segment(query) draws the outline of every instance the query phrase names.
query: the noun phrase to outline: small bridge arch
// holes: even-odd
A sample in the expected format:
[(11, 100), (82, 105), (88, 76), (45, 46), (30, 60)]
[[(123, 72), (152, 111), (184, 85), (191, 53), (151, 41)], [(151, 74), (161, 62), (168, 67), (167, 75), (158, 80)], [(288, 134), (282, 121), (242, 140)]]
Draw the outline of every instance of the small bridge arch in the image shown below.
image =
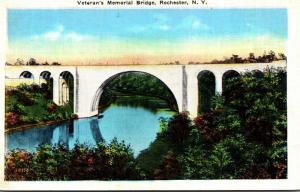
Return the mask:
[(34, 75), (29, 71), (24, 71), (20, 74), (19, 78), (33, 79), (34, 79)]
[(41, 86), (44, 82), (46, 84), (52, 80), (54, 79), (51, 77), (51, 72), (47, 71), (42, 71), (39, 76), (39, 83)]
[(74, 77), (72, 73), (68, 71), (64, 71), (60, 73), (59, 78), (59, 105), (63, 105), (69, 103), (70, 101), (73, 106), (74, 88)]
[(216, 77), (214, 73), (212, 71), (208, 70), (203, 70), (199, 72), (197, 76), (198, 84), (198, 114), (202, 113), (203, 112), (208, 112), (210, 108), (210, 102), (211, 98), (215, 95), (216, 91)]

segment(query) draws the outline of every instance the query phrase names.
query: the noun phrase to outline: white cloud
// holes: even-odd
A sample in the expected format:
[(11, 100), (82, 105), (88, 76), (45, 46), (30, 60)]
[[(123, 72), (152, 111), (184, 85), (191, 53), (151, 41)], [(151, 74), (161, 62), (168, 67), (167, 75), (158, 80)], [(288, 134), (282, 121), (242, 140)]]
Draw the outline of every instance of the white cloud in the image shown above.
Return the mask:
[(85, 40), (90, 38), (90, 36), (85, 35), (81, 35), (77, 33), (73, 32), (69, 32), (71, 33), (67, 33), (65, 36), (65, 38), (71, 40), (76, 41), (80, 41)]
[(208, 25), (203, 22), (202, 21), (200, 18), (193, 16), (187, 16), (187, 17), (183, 19), (181, 23), (181, 24), (177, 27), (186, 29), (201, 30), (208, 30), (211, 28)]
[(191, 15), (184, 18), (175, 25), (170, 25), (170, 18), (165, 15), (159, 14), (158, 15), (154, 15), (153, 17), (155, 21), (151, 23), (144, 25), (137, 25), (130, 28), (129, 27), (129, 31), (136, 33), (151, 31), (159, 30), (161, 31), (178, 30), (182, 30), (206, 31), (210, 29), (208, 25), (201, 21), (201, 19), (195, 16)]
[(201, 20), (197, 19), (198, 20), (193, 20), (191, 25), (192, 29), (196, 29), (194, 30), (198, 29), (205, 30), (209, 30), (210, 29), (208, 25), (202, 22)]
[(63, 25), (58, 25), (57, 28), (57, 30), (55, 31), (62, 32), (64, 31), (64, 26)]
[(59, 40), (62, 35), (62, 34), (64, 30), (64, 26), (62, 25), (58, 25), (55, 30), (47, 32), (43, 35), (44, 39), (50, 41), (55, 41)]
[(129, 31), (136, 33), (144, 32), (154, 30), (169, 31), (167, 30), (171, 29), (171, 26), (170, 25), (164, 24), (163, 24), (154, 23), (150, 24), (142, 26), (134, 26), (130, 28), (129, 27)]
[(156, 14), (158, 15), (154, 15), (154, 19), (155, 19), (157, 23), (166, 23), (169, 19), (170, 18), (166, 15), (160, 14)]
[(46, 33), (42, 36), (46, 39), (44, 40), (55, 41), (56, 41), (60, 38), (61, 34), (60, 32), (49, 32), (47, 33)]
[(76, 41), (76, 42), (88, 39), (89, 39), (93, 36), (87, 35), (85, 35), (79, 34), (75, 32), (66, 32), (65, 28), (63, 25), (59, 25), (54, 29), (56, 30), (49, 31), (43, 34), (39, 35), (35, 35), (30, 38), (33, 40), (41, 40), (50, 41), (67, 40)]
[(200, 26), (200, 21), (196, 20), (192, 22), (192, 29), (198, 29)]
[(166, 31), (170, 29), (170, 26), (165, 24), (164, 25), (160, 25), (159, 28), (160, 29), (164, 31)]
[(270, 34), (266, 33), (265, 34), (261, 34), (261, 35), (255, 37), (255, 39), (259, 40), (260, 41), (268, 41), (272, 39), (275, 39), (273, 38), (272, 37)]
[(40, 36), (39, 35), (35, 35), (31, 37), (31, 40), (40, 40)]
[(142, 25), (136, 25), (132, 27), (131, 26), (128, 30), (135, 33), (145, 32), (154, 30), (167, 31), (171, 29), (173, 27), (168, 24), (169, 19), (170, 18), (165, 15), (161, 14), (158, 14), (153, 16), (154, 20), (154, 22), (148, 24)]

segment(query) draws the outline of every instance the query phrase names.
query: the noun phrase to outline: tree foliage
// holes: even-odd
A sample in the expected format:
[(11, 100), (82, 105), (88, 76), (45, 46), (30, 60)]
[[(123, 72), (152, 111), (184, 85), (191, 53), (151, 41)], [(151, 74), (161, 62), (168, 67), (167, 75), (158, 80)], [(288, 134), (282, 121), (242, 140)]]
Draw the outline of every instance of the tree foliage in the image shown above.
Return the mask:
[(140, 174), (139, 169), (136, 165), (131, 148), (123, 143), (116, 140), (113, 140), (110, 144), (100, 143), (95, 147), (91, 148), (85, 145), (76, 144), (73, 149), (69, 149), (65, 146), (61, 145), (51, 146), (46, 144), (38, 147), (35, 153), (32, 153), (20, 150), (15, 150), (7, 154), (5, 158), (5, 180), (13, 181), (15, 180), (19, 181), (24, 180), (93, 180), (122, 180), (127, 179), (129, 180), (140, 179)]
[(56, 105), (52, 100), (52, 89), (50, 81), (49, 83), (40, 85), (35, 84), (31, 85), (22, 84), (15, 88), (6, 90), (5, 111), (5, 128), (8, 129), (23, 125), (39, 123), (49, 121), (66, 120), (71, 118), (73, 109), (72, 105), (68, 104), (61, 106)]
[[(221, 95), (217, 95), (212, 98), (211, 105), (211, 111), (198, 116), (192, 122), (186, 113), (175, 115), (169, 122), (161, 135), (170, 142), (169, 146), (173, 153), (166, 158), (161, 158), (160, 163), (155, 173), (156, 178), (165, 179), (179, 178), (184, 179), (252, 179), (287, 178), (287, 142), (286, 79), (286, 69), (266, 69), (263, 73), (251, 72), (247, 72), (238, 77), (234, 77), (226, 79), (226, 91)], [(178, 161), (180, 170), (176, 167)], [(172, 170), (172, 174), (168, 173)], [(162, 170), (165, 170), (165, 175)]]

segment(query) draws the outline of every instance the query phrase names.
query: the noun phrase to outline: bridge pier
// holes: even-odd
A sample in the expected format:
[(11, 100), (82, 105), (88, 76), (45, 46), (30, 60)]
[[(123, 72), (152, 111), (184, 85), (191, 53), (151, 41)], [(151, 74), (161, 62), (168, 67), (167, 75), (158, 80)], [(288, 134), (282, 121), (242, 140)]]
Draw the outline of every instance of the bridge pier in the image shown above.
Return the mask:
[(57, 78), (53, 78), (53, 102), (57, 104), (58, 106), (59, 104), (59, 79)]
[(198, 112), (198, 81), (196, 72), (195, 74), (190, 71), (188, 73), (188, 83), (187, 90), (188, 104), (187, 111), (188, 111), (191, 117), (192, 118), (196, 117)]
[(223, 86), (222, 88), (223, 81), (222, 83), (223, 79), (223, 73), (216, 73), (215, 76), (216, 90), (216, 94), (222, 94)]
[(186, 67), (184, 66), (182, 66), (182, 111), (188, 111), (188, 97), (187, 93), (188, 95), (187, 91), (188, 87), (187, 89), (188, 85), (188, 78), (186, 70)]

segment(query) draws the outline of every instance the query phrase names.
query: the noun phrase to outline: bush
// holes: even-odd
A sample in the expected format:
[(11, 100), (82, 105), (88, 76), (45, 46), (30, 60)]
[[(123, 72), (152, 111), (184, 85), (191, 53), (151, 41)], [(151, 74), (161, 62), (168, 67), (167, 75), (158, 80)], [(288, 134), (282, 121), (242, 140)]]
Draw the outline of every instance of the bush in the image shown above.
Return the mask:
[(5, 158), (5, 180), (14, 181), (28, 180), (32, 180), (35, 179), (35, 173), (31, 166), (32, 164), (32, 154), (28, 152), (21, 150), (14, 150), (6, 155)]
[(46, 144), (38, 147), (36, 153), (33, 154), (32, 163), (32, 167), (36, 175), (36, 180), (66, 180), (69, 178), (70, 166), (70, 155), (66, 147), (62, 145), (59, 145), (51, 147), (51, 146)]
[(155, 170), (154, 174), (154, 178), (157, 179), (161, 180), (170, 179), (179, 179), (180, 177), (180, 165), (175, 155), (172, 151), (168, 151), (166, 155), (164, 157), (161, 164), (160, 164), (159, 168)]
[(21, 121), (19, 115), (13, 112), (9, 112), (5, 114), (6, 122), (5, 120), (6, 126), (11, 127), (15, 126), (21, 123)]
[(80, 117), (76, 114), (72, 114), (71, 117), (72, 119), (76, 120)]
[(178, 147), (182, 145), (189, 135), (189, 133), (191, 129), (191, 125), (192, 121), (190, 119), (187, 112), (183, 112), (173, 116), (170, 120), (168, 124), (168, 128), (165, 132), (161, 133), (171, 140), (170, 141), (173, 143), (173, 144), (178, 146)]
[(129, 146), (125, 146), (124, 142), (120, 143), (115, 140), (113, 140), (110, 144), (100, 143), (95, 147), (89, 147), (85, 145), (76, 144), (74, 148), (70, 150), (66, 146), (60, 145), (51, 146), (46, 144), (38, 147), (35, 153), (31, 153), (19, 150), (13, 151), (6, 155), (5, 162), (5, 179), (8, 180), (114, 180), (121, 180), (128, 179), (132, 180), (140, 178), (140, 171), (134, 160), (133, 153)]
[(54, 103), (50, 103), (47, 105), (47, 109), (50, 113), (54, 113), (56, 111), (57, 107), (58, 106)]

